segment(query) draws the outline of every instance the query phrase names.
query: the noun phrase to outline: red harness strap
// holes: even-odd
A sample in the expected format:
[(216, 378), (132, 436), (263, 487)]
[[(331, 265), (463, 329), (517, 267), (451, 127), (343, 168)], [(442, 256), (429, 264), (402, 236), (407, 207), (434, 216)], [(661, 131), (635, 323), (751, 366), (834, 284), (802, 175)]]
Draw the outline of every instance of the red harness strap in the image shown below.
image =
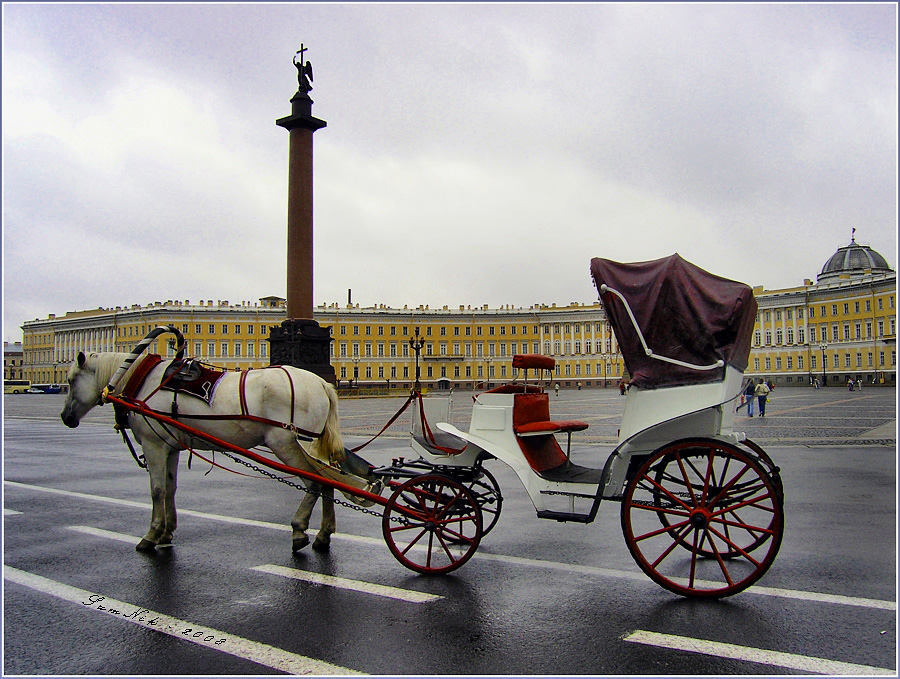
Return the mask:
[[(150, 372), (158, 365), (162, 362), (162, 356), (155, 354), (148, 354), (138, 363), (123, 390), (121, 394), (121, 398), (130, 400), (135, 399), (137, 393), (140, 389)], [(121, 404), (114, 401), (113, 403), (116, 423), (124, 430), (127, 426), (127, 415), (129, 411)]]
[[(241, 408), (241, 413), (237, 415), (203, 415), (179, 414), (178, 417), (182, 419), (209, 420), (229, 420), (242, 419), (291, 430), (292, 432), (310, 439), (316, 439), (321, 437), (323, 432), (316, 433), (298, 427), (291, 422), (285, 423), (249, 414), (245, 391), (245, 382), (248, 371), (241, 371), (239, 389)], [(128, 381), (121, 394), (121, 399), (139, 402), (150, 410), (145, 401), (137, 401), (136, 396), (150, 372), (163, 361), (162, 356), (155, 354), (148, 354), (138, 364)], [(127, 416), (129, 409), (115, 401), (113, 403), (116, 415), (116, 422), (124, 430), (127, 426)], [(293, 419), (295, 399), (295, 389), (289, 373), (281, 366), (271, 366), (280, 369), (285, 373), (290, 386), (291, 398), (290, 418)], [(160, 384), (150, 395), (155, 393), (164, 385)], [(153, 410), (154, 413), (168, 415), (172, 414)]]

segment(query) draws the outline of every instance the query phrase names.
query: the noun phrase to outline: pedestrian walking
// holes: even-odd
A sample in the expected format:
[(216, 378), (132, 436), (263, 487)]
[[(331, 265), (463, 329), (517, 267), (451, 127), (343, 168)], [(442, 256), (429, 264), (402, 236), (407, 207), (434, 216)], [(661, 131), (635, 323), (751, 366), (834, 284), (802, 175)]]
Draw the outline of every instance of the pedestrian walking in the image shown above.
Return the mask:
[(852, 378), (851, 377), (848, 381), (848, 389), (849, 391), (853, 391), (854, 386), (854, 382)]
[(559, 393), (559, 384), (557, 383), (555, 383), (554, 387), (555, 391), (555, 395), (558, 397)]
[(766, 403), (770, 390), (764, 380), (760, 379), (754, 390), (754, 394), (757, 398), (759, 410), (759, 417), (764, 417), (765, 413)]
[(754, 400), (755, 386), (752, 380), (749, 380), (747, 385), (743, 393), (746, 398), (747, 404), (747, 413), (749, 417), (753, 417), (754, 405)]

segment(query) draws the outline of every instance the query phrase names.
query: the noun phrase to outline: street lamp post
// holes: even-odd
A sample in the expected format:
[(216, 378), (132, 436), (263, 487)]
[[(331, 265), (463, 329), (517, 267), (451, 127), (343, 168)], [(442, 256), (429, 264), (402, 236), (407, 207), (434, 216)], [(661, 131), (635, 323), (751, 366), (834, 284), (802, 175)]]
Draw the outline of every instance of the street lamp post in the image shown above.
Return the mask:
[(828, 345), (824, 341), (818, 345), (822, 353), (822, 365), (823, 383), (823, 387), (827, 385), (826, 371), (826, 360), (825, 351)]
[(357, 389), (359, 388), (359, 368), (358, 368), (360, 360), (359, 356), (355, 356), (351, 359), (354, 365), (354, 377), (353, 382)]
[(414, 392), (420, 392), (421, 390), (420, 379), (419, 354), (425, 343), (424, 339), (420, 339), (418, 326), (417, 328), (416, 326), (414, 338), (409, 338), (409, 344), (415, 355), (415, 373)]

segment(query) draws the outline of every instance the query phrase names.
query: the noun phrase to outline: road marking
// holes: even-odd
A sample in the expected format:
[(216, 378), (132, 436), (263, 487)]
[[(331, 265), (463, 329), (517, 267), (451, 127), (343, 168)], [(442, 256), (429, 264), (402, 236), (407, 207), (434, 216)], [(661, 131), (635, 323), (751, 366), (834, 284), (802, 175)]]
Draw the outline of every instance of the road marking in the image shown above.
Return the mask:
[(665, 634), (638, 630), (622, 638), (624, 641), (652, 646), (756, 663), (814, 673), (828, 675), (897, 675), (895, 670), (781, 652)]
[(121, 601), (4, 565), (4, 579), (32, 589), (130, 623), (260, 664), (290, 674), (341, 675), (361, 673), (343, 667), (297, 654), (208, 627), (162, 614), (128, 602)]
[(68, 526), (66, 529), (95, 536), (127, 543), (132, 545), (137, 543), (141, 538), (133, 536), (98, 528), (87, 526)]
[[(473, 556), (474, 560), (501, 562), (587, 575), (631, 580), (644, 583), (652, 583), (643, 572), (613, 569), (494, 554), (482, 551)], [(835, 604), (893, 611), (897, 611), (897, 601), (891, 601), (754, 585), (748, 588), (745, 593), (830, 604)], [(150, 510), (150, 504), (39, 486), (10, 481), (3, 481), (8, 485), (20, 488)], [(227, 523), (257, 527), (281, 531), (291, 531), (289, 526), (263, 521), (226, 516), (190, 510), (178, 509), (179, 514)], [(354, 535), (335, 533), (331, 539), (370, 545), (384, 545), (383, 539)]]
[(21, 511), (13, 510), (12, 509), (4, 508), (3, 512), (4, 516), (21, 515), (22, 513)]
[(425, 603), (445, 598), (441, 596), (371, 583), (322, 574), (270, 564), (266, 564), (250, 568), (256, 571), (298, 580), (381, 596), (413, 603)]
[[(269, 564), (250, 568), (257, 571), (317, 584), (325, 585), (415, 603), (425, 603), (445, 598), (441, 596), (362, 581), (354, 580)], [(135, 545), (140, 538), (108, 530), (87, 526), (68, 526), (67, 529), (81, 533)]]

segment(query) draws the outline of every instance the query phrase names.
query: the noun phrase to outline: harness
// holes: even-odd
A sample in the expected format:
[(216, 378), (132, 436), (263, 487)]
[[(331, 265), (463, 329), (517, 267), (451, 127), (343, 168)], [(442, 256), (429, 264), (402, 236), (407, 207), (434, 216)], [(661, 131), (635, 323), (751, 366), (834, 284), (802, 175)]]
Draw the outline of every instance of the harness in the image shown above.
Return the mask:
[[(178, 412), (177, 399), (179, 394), (185, 394), (210, 404), (216, 386), (227, 371), (214, 368), (191, 359), (176, 359), (166, 369), (159, 385), (142, 400), (137, 399), (137, 395), (149, 375), (163, 360), (159, 354), (147, 354), (136, 366), (120, 395), (120, 399), (142, 405), (154, 414), (166, 415), (175, 419), (214, 420), (246, 420), (289, 430), (297, 437), (307, 441), (320, 438), (324, 432), (312, 432), (297, 426), (292, 422), (281, 422), (251, 414), (247, 405), (246, 390), (246, 381), (249, 371), (241, 371), (239, 381), (239, 396), (241, 412), (237, 414), (182, 414)], [(139, 458), (126, 430), (130, 428), (128, 416), (132, 411), (125, 405), (117, 401), (113, 403), (115, 414), (115, 429), (121, 432), (128, 448), (138, 465), (146, 470), (146, 464), (142, 454)], [(173, 392), (173, 399), (170, 413), (149, 408), (146, 401), (161, 390)], [(294, 385), (289, 372), (281, 366), (271, 366), (262, 369), (280, 369), (286, 374), (290, 388), (290, 411), (293, 416), (296, 395)]]

